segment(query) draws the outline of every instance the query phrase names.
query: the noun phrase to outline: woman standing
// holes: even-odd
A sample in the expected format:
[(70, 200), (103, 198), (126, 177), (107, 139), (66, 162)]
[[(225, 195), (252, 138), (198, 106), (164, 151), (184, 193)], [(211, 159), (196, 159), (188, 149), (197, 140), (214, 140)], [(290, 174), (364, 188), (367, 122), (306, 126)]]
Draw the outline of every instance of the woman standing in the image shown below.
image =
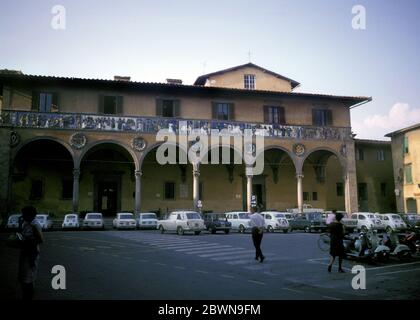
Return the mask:
[(18, 278), (22, 289), (22, 296), (23, 300), (32, 300), (34, 295), (34, 282), (36, 278), (39, 258), (39, 244), (43, 242), (42, 228), (35, 218), (37, 214), (37, 212), (35, 208), (31, 206), (27, 206), (22, 209), (22, 217), (23, 221), (21, 233), (23, 237), (23, 242), (20, 253)]
[(345, 272), (342, 268), (342, 262), (344, 255), (344, 246), (343, 241), (345, 233), (344, 225), (341, 222), (344, 215), (340, 213), (336, 213), (335, 216), (336, 221), (332, 222), (329, 226), (330, 238), (331, 239), (330, 244), (330, 253), (331, 257), (329, 266), (328, 267), (328, 272), (331, 272), (332, 266), (337, 256), (339, 259), (339, 267), (338, 272), (343, 273)]

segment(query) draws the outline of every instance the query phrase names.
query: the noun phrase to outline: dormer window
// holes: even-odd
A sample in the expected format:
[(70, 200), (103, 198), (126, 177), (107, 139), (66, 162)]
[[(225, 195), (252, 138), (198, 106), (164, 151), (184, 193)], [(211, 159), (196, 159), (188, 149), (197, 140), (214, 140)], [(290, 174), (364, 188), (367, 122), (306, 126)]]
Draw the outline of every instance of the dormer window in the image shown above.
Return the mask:
[(244, 88), (247, 89), (251, 90), (255, 90), (255, 75), (253, 74), (245, 74), (244, 77)]

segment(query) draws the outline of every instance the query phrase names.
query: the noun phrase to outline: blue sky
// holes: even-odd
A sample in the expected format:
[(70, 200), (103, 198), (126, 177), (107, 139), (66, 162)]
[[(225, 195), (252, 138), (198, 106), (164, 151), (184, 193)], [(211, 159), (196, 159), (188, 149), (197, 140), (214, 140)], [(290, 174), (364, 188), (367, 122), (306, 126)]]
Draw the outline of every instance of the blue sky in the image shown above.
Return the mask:
[[(301, 82), (301, 87), (295, 91), (347, 95), (364, 95), (373, 97), (373, 101), (352, 111), (352, 125), (359, 138), (383, 139), (385, 133), (420, 121), (420, 1), (414, 0), (397, 1), (305, 0), (269, 1), (227, 0), (200, 1), (196, 0), (112, 1), (88, 0), (84, 1), (50, 0), (42, 1), (3, 0), (0, 5), (0, 68), (17, 69), (30, 74), (101, 78), (111, 79), (115, 75), (128, 75), (137, 81), (163, 81), (167, 78), (179, 78), (190, 85), (199, 75), (248, 62), (248, 51), (251, 51), (252, 62)], [(58, 4), (66, 8), (66, 30), (56, 30), (51, 27), (52, 7)], [(361, 4), (366, 8), (366, 30), (352, 29), (352, 6)]]

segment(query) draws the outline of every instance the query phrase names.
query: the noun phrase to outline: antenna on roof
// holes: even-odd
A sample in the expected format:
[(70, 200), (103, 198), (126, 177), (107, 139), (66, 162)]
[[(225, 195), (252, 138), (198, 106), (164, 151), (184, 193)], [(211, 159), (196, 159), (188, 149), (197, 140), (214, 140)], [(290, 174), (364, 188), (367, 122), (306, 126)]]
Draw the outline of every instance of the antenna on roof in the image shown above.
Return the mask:
[(248, 50), (248, 61), (250, 64), (251, 60), (251, 52), (252, 51)]

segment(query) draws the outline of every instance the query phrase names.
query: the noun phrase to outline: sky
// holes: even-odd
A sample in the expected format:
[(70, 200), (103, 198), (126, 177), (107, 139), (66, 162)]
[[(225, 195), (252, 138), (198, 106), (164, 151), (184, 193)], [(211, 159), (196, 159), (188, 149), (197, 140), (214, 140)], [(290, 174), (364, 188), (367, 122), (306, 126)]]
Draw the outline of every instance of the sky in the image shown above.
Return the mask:
[[(30, 74), (109, 79), (116, 75), (130, 76), (133, 81), (165, 82), (166, 78), (178, 78), (191, 85), (199, 75), (246, 63), (251, 62), (300, 82), (301, 86), (294, 91), (301, 92), (364, 96), (372, 97), (373, 101), (351, 110), (352, 126), (357, 138), (386, 140), (386, 133), (420, 122), (420, 0), (393, 1), (389, 0), (258, 0), (214, 0), (210, 1), (188, 0), (119, 0), (87, 0), (83, 1), (55, 0), (24, 1), (20, 0), (0, 0), (0, 69), (15, 69)], [(365, 29), (354, 29), (352, 23), (357, 18), (351, 9), (360, 4), (365, 10)], [(65, 19), (57, 20), (58, 14), (52, 11), (57, 4), (65, 8)]]

